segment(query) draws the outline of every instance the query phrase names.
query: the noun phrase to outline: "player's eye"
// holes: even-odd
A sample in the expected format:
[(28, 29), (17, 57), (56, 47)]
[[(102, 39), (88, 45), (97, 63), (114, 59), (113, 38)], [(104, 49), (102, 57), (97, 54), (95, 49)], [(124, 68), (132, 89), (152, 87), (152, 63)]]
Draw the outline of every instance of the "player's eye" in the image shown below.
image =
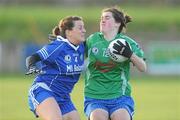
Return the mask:
[(82, 25), (77, 28), (81, 31), (84, 29), (85, 29), (83, 25)]
[(110, 16), (106, 16), (105, 19), (108, 20), (110, 19)]
[(101, 22), (103, 20), (108, 20), (112, 17), (108, 16), (102, 16), (101, 18)]

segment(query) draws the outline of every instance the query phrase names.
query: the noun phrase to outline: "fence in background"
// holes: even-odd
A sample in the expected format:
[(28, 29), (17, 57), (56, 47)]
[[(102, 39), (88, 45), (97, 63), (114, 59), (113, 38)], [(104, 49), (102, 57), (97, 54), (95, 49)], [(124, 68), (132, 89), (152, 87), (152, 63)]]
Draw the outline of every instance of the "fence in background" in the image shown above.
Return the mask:
[(19, 73), (24, 72), (26, 71), (25, 62), (25, 58), (30, 55), (34, 53), (39, 49), (40, 49), (42, 45), (40, 45), (33, 43), (14, 43), (1, 42), (0, 45), (0, 73)]
[[(179, 44), (180, 46), (180, 41), (153, 41), (151, 42), (141, 43), (145, 52), (145, 56), (147, 59), (147, 66), (148, 64), (147, 74), (160, 75), (160, 74), (180, 75), (180, 49)], [(38, 50), (43, 46), (38, 44), (32, 43), (24, 43), (26, 44), (20, 43), (12, 43), (1, 42), (0, 45), (0, 73), (15, 73), (19, 72), (22, 73), (26, 71), (25, 66), (25, 58)]]

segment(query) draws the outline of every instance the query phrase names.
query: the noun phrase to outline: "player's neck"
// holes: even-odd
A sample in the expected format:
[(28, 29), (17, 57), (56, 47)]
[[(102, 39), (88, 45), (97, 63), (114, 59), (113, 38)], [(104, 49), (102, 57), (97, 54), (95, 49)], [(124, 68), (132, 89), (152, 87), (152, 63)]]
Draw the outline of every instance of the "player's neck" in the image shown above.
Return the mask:
[(104, 38), (108, 41), (110, 41), (114, 39), (116, 37), (117, 33), (115, 32), (110, 32), (106, 33), (102, 33), (104, 34)]
[(67, 37), (68, 41), (75, 46), (77, 46), (81, 43), (79, 41), (69, 37)]

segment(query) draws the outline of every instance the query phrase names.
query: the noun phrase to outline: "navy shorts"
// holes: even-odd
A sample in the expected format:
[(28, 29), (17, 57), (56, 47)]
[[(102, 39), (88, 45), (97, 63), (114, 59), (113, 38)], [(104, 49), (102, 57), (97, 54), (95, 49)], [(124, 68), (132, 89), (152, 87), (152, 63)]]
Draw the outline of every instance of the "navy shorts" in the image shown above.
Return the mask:
[[(61, 112), (62, 116), (63, 115), (70, 112), (74, 110), (76, 110), (76, 109), (72, 102), (70, 98), (60, 97), (55, 96), (49, 87), (44, 83), (40, 82), (41, 83), (36, 83), (32, 85), (29, 91), (28, 99), (30, 110), (34, 113), (37, 118), (38, 116), (35, 111), (37, 106), (46, 99), (50, 97), (54, 97), (58, 104), (60, 108)], [(61, 95), (64, 96), (66, 95)]]
[(92, 111), (96, 110), (94, 109), (99, 109), (99, 108), (104, 110), (108, 112), (110, 117), (112, 113), (117, 110), (123, 108), (127, 110), (132, 120), (132, 117), (134, 113), (134, 103), (133, 99), (129, 96), (121, 96), (121, 97), (113, 99), (95, 99), (87, 97), (85, 97), (84, 106), (84, 111), (87, 117), (89, 118)]

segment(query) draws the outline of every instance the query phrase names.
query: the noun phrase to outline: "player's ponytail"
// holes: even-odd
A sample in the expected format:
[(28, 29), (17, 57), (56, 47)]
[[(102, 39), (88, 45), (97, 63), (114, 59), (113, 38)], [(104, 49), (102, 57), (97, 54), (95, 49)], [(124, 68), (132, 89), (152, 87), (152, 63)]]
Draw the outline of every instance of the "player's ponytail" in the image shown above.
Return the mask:
[(125, 24), (130, 23), (128, 22), (132, 22), (132, 18), (130, 16), (126, 15), (125, 16)]
[(55, 36), (60, 35), (60, 30), (58, 26), (55, 26), (53, 30), (52, 29), (52, 34)]
[(60, 35), (60, 30), (58, 26), (55, 26), (52, 30), (52, 34), (49, 34), (48, 37), (49, 40), (52, 41), (56, 40), (57, 36)]

